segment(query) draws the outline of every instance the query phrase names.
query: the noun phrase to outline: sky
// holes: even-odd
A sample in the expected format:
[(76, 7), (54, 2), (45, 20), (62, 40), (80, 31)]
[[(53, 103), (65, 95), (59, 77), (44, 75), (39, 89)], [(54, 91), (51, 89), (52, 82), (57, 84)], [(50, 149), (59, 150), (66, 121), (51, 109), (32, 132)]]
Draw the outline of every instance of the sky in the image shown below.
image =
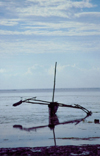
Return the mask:
[(100, 0), (0, 0), (0, 89), (18, 89), (51, 88), (53, 87), (54, 71), (55, 62), (57, 62), (56, 88), (94, 88), (100, 87)]

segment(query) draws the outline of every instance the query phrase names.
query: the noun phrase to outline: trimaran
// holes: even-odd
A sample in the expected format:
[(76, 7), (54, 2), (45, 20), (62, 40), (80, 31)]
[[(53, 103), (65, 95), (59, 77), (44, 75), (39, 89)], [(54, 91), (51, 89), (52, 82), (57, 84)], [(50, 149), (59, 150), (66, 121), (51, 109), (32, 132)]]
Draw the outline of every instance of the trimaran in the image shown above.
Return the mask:
[(50, 116), (51, 116), (55, 115), (56, 111), (57, 113), (58, 107), (68, 107), (77, 109), (81, 109), (82, 110), (86, 113), (87, 113), (87, 117), (88, 116), (92, 114), (92, 112), (83, 107), (78, 104), (70, 105), (57, 102), (54, 101), (55, 88), (56, 80), (56, 74), (57, 62), (55, 63), (54, 76), (54, 81), (53, 92), (52, 101), (50, 102), (51, 101), (39, 100), (35, 98), (37, 97), (34, 97), (23, 100), (22, 99), (18, 102), (13, 104), (13, 106), (17, 106), (25, 102), (25, 103), (38, 104), (43, 105), (47, 105), (49, 108), (49, 112)]

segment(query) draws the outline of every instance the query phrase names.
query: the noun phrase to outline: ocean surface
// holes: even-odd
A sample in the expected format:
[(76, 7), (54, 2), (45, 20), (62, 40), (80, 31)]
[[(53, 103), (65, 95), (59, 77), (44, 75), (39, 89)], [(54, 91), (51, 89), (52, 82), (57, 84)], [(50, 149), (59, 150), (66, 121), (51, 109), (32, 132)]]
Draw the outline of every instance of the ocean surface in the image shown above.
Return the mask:
[[(48, 106), (46, 105), (33, 104), (29, 103), (25, 103), (25, 102), (18, 106), (14, 107), (12, 105), (17, 102), (22, 98), (22, 100), (33, 97), (36, 97), (36, 99), (43, 100), (51, 102), (52, 100), (52, 89), (30, 89), (24, 90), (26, 89), (14, 90), (0, 90), (0, 148), (5, 147), (39, 147), (44, 146), (67, 145), (72, 145), (95, 144), (100, 144), (100, 88), (66, 88), (62, 89), (61, 88), (57, 89), (56, 88), (54, 101), (65, 104), (73, 105), (78, 104), (84, 107), (90, 111), (92, 111), (92, 115), (86, 118), (86, 113), (79, 109), (76, 109), (64, 107), (59, 107), (55, 117), (52, 120), (49, 115)], [(53, 126), (50, 126), (51, 121), (53, 124)]]

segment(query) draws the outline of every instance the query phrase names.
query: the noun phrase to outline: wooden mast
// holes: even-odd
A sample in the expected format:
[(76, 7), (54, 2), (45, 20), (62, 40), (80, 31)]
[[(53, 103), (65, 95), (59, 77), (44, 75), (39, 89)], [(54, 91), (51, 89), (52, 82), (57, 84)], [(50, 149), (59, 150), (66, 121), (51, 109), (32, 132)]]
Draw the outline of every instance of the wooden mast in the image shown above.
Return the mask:
[(56, 73), (57, 61), (55, 64), (54, 77), (54, 82), (53, 91), (52, 102), (54, 102), (54, 97), (55, 91), (56, 79)]
[(49, 106), (48, 104), (49, 109), (49, 113), (51, 117), (52, 116), (57, 112), (58, 107), (58, 103), (56, 102), (54, 102), (54, 97), (55, 91), (56, 77), (56, 72), (57, 62), (55, 63), (54, 76), (54, 82), (53, 91), (52, 102), (50, 102)]

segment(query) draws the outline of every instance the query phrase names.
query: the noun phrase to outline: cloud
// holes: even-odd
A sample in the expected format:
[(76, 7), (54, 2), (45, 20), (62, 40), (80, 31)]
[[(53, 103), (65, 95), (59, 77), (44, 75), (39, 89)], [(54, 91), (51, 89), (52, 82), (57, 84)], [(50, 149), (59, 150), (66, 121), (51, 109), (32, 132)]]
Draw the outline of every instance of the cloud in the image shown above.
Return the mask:
[[(75, 38), (67, 38), (67, 37), (63, 39), (62, 37), (57, 39), (57, 37), (51, 38), (52, 39), (44, 38), (41, 41), (41, 36), (40, 38), (35, 36), (31, 38), (31, 36), (30, 36), (27, 38), (23, 38), (19, 36), (16, 37), (16, 39), (11, 36), (7, 37), (6, 39), (2, 37), (2, 40), (0, 40), (0, 58), (5, 57), (3, 58), (9, 57), (7, 58), (14, 56), (22, 55), (26, 56), (26, 54), (41, 54), (46, 53), (51, 54), (49, 53), (54, 54), (55, 52), (55, 56), (58, 53), (62, 53), (63, 55), (69, 53), (86, 53), (90, 52), (91, 53), (95, 51), (96, 53), (97, 51), (99, 55), (100, 43), (100, 42), (98, 38), (94, 36), (93, 38), (91, 37), (87, 38), (85, 37), (79, 38), (75, 36)], [(97, 53), (94, 55), (96, 56)]]
[[(26, 36), (30, 36), (34, 35), (41, 36), (83, 36), (100, 35), (100, 25), (92, 24), (88, 23), (88, 19), (86, 18), (84, 22), (82, 21), (76, 21), (80, 18), (94, 15), (99, 17), (100, 13), (84, 12), (80, 13), (80, 9), (85, 8), (89, 8), (94, 7), (96, 6), (92, 4), (90, 0), (73, 1), (69, 0), (68, 1), (64, 0), (53, 0), (49, 1), (43, 0), (26, 0), (23, 4), (23, 1), (19, 2), (14, 0), (13, 3), (11, 0), (8, 4), (8, 1), (2, 1), (1, 4), (2, 5), (1, 10), (1, 11), (3, 15), (0, 21), (0, 25), (2, 26), (6, 26), (5, 28), (1, 27), (0, 34), (3, 35), (13, 35), (19, 36), (17, 35)], [(2, 7), (4, 7), (6, 11), (3, 10)]]
[(83, 1), (78, 2), (80, 1), (72, 2), (72, 7), (79, 8), (91, 8), (96, 6), (97, 5), (92, 5), (94, 4), (90, 3), (90, 0), (81, 0)]
[(82, 13), (77, 13), (76, 12), (75, 17), (83, 17), (86, 16), (84, 17), (91, 16), (93, 19), (93, 17), (97, 17), (100, 18), (100, 12), (80, 12)]
[(39, 65), (35, 64), (34, 66), (28, 68), (26, 73), (24, 74), (26, 75), (31, 74), (32, 75), (34, 71), (37, 67)]
[(26, 71), (25, 75), (30, 75), (31, 74), (32, 75), (33, 74), (30, 67), (29, 69), (28, 67), (27, 73)]
[(28, 68), (26, 72), (25, 71), (25, 75), (36, 75), (38, 72), (38, 75), (44, 72), (44, 70), (45, 70), (43, 65), (35, 64), (33, 66), (29, 67)]
[(33, 27), (36, 25), (30, 26), (32, 27), (28, 26), (29, 27), (25, 26), (27, 27), (25, 28), (29, 30), (14, 31), (4, 30), (0, 30), (0, 34), (3, 35), (21, 35), (26, 36), (30, 35), (51, 36), (87, 36), (96, 35), (100, 35), (100, 24), (96, 25), (98, 24), (87, 23), (77, 22), (63, 22), (61, 23), (44, 23), (46, 24), (42, 23), (38, 23), (39, 27)]
[(6, 70), (1, 68), (0, 71), (0, 73), (5, 73), (6, 71)]
[(75, 20), (81, 23), (91, 24), (95, 24), (95, 27), (98, 27), (96, 26), (100, 24), (100, 19), (99, 21), (100, 17), (100, 12), (97, 12), (93, 11), (95, 12), (91, 12), (87, 11), (89, 12), (79, 12), (74, 14), (74, 16)]
[[(73, 9), (77, 9), (88, 8), (94, 7), (96, 6), (89, 2), (91, 1), (89, 0), (74, 1), (70, 0), (52, 0), (49, 1), (45, 0), (35, 0), (17, 1), (13, 0), (13, 2), (11, 1), (3, 1), (3, 0), (0, 2), (1, 10), (7, 18), (11, 17), (12, 19), (15, 15), (16, 19), (20, 17), (21, 19), (25, 20), (26, 17), (28, 20), (29, 16), (31, 18), (36, 16), (41, 17), (49, 17), (53, 16), (62, 17), (70, 18), (70, 17), (73, 13)], [(3, 11), (4, 9), (4, 13)]]
[[(92, 4), (91, 4), (89, 0), (76, 1), (74, 2), (70, 0), (61, 0), (63, 1), (57, 0), (53, 0), (49, 1), (43, 0), (27, 0), (26, 3), (27, 3), (27, 7), (25, 6), (22, 8), (19, 7), (18, 6), (17, 11), (20, 15), (21, 16), (25, 17), (30, 16), (44, 16), (42, 17), (56, 16), (70, 18), (70, 16), (72, 13), (73, 12), (72, 9), (77, 8), (77, 9), (86, 8), (90, 8), (96, 6)], [(67, 12), (68, 11), (70, 12)]]
[[(80, 78), (80, 81), (84, 82), (83, 74), (90, 78), (89, 74), (93, 77), (94, 72), (97, 78), (100, 69), (95, 67), (96, 64), (99, 68), (99, 63), (100, 35), (100, 21), (99, 2), (94, 1), (90, 0), (32, 0), (23, 0), (19, 1), (13, 0), (0, 0), (0, 33), (1, 37), (0, 42), (0, 61), (1, 65), (0, 73), (3, 73), (2, 76), (10, 79), (13, 76), (16, 82), (18, 77), (21, 81), (25, 80), (24, 83), (30, 82), (30, 87), (33, 80), (33, 76), (36, 83), (38, 77), (39, 82), (44, 80), (45, 74), (49, 83), (50, 80), (49, 77), (51, 78), (54, 74), (54, 66), (50, 66), (55, 60), (56, 58), (58, 62), (57, 71), (59, 82), (65, 86), (63, 79), (65, 79), (66, 83), (71, 82), (70, 85), (74, 81), (75, 83), (74, 76), (78, 77), (77, 83)], [(95, 69), (91, 68), (93, 63), (94, 68)], [(39, 65), (39, 64), (43, 64), (43, 67)], [(5, 85), (5, 87), (8, 82), (9, 85), (9, 80)], [(74, 84), (77, 86), (78, 83)], [(42, 77), (40, 81), (40, 76)], [(15, 84), (13, 82), (13, 87)], [(96, 7), (95, 2), (97, 5)]]
[[(68, 68), (75, 68), (77, 66), (74, 64), (70, 65), (72, 64), (66, 64), (68, 65), (64, 64), (66, 65), (57, 64), (57, 73), (59, 73), (63, 72)], [(54, 66), (51, 66), (48, 70), (48, 72), (46, 72), (50, 75), (53, 75), (54, 73)]]
[(1, 27), (2, 25), (5, 26), (14, 26), (18, 24), (18, 21), (21, 21), (17, 19), (1, 19), (0, 22)]
[(100, 72), (100, 67), (93, 67), (92, 70), (95, 71)]

